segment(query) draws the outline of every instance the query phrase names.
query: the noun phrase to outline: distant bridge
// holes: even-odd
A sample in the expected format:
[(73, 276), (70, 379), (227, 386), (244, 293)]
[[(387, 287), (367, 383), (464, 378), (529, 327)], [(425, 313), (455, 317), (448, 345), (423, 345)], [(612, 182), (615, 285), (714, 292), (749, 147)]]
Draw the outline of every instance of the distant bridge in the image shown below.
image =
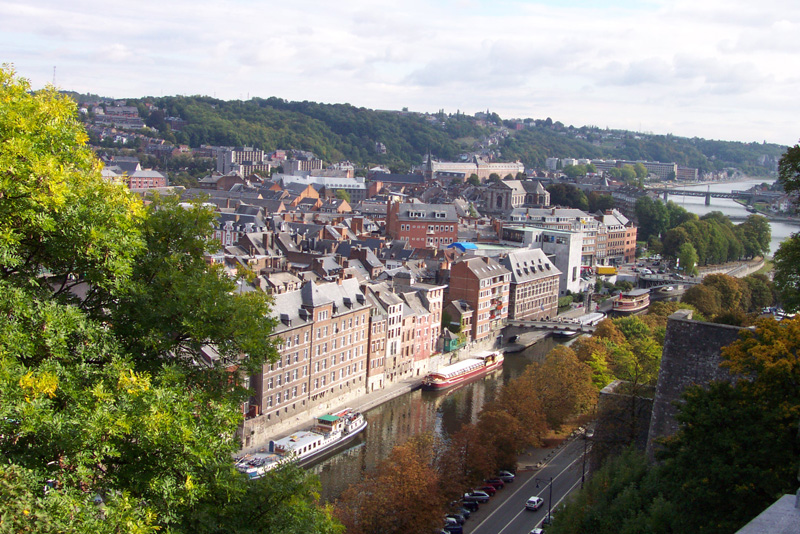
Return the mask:
[(668, 201), (670, 195), (684, 196), (705, 197), (705, 205), (710, 205), (712, 198), (722, 198), (746, 201), (748, 205), (752, 205), (755, 201), (764, 201), (768, 202), (775, 200), (782, 195), (776, 192), (760, 192), (742, 191), (734, 190), (729, 193), (721, 192), (711, 192), (710, 189), (705, 192), (696, 190), (686, 190), (667, 188), (653, 188), (647, 190), (662, 195), (664, 202)]
[(590, 334), (595, 331), (596, 326), (584, 325), (577, 322), (572, 322), (572, 320), (566, 319), (562, 321), (534, 321), (508, 320), (506, 326), (519, 328), (529, 330), (533, 329), (538, 330), (558, 331), (560, 330)]
[(638, 278), (638, 287), (643, 288), (652, 288), (656, 289), (662, 287), (682, 285), (689, 286), (701, 284), (703, 277), (695, 278), (676, 279), (668, 275), (640, 275)]

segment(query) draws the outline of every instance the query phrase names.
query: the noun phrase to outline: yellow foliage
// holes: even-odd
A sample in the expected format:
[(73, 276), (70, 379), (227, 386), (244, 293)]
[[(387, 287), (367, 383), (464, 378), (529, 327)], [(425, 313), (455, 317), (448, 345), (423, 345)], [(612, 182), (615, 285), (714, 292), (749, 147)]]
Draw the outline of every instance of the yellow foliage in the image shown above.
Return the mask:
[(30, 402), (39, 397), (45, 395), (50, 398), (54, 397), (58, 386), (58, 378), (55, 374), (48, 372), (43, 372), (36, 374), (29, 372), (19, 379), (19, 385), (25, 394), (26, 401)]
[(146, 373), (135, 373), (132, 369), (128, 369), (128, 372), (122, 371), (118, 381), (118, 388), (124, 390), (129, 394), (136, 395), (148, 390), (150, 387), (150, 376)]

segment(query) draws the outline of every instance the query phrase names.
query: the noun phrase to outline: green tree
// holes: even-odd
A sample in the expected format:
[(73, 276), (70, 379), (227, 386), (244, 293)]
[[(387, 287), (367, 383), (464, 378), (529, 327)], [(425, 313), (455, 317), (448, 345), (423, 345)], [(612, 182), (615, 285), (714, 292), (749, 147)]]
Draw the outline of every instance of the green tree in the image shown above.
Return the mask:
[(744, 252), (748, 257), (763, 256), (769, 252), (771, 241), (771, 228), (768, 219), (759, 215), (751, 215), (737, 227), (741, 232), (744, 248)]
[(677, 256), (681, 267), (688, 276), (695, 276), (697, 273), (697, 267), (696, 267), (698, 259), (696, 251), (691, 243), (685, 242), (679, 246), (677, 252)]
[(581, 176), (585, 176), (587, 171), (585, 165), (567, 165), (563, 168), (563, 172), (568, 178), (573, 179)]
[(479, 175), (472, 173), (467, 180), (467, 183), (474, 186), (480, 186), (481, 182), (478, 176)]
[(589, 205), (588, 200), (585, 194), (575, 186), (571, 184), (558, 183), (547, 187), (547, 191), (551, 194), (551, 205), (569, 207), (582, 210), (589, 210)]
[(339, 199), (345, 200), (346, 202), (350, 203), (351, 199), (349, 192), (343, 189), (338, 189), (335, 193), (336, 198)]
[(639, 232), (636, 237), (644, 241), (651, 236), (659, 237), (668, 230), (669, 216), (666, 207), (658, 200), (654, 200), (646, 196), (642, 196), (636, 201), (635, 210), (636, 215), (639, 225)]
[(778, 179), (785, 191), (789, 193), (800, 189), (800, 144), (796, 144), (788, 149), (782, 156), (779, 162), (778, 171)]
[(774, 282), (783, 308), (790, 311), (800, 310), (800, 235), (795, 234), (781, 243), (773, 258), (774, 268)]
[(643, 179), (647, 177), (649, 173), (647, 169), (643, 163), (638, 162), (633, 165), (633, 168), (636, 178)]
[[(251, 371), (275, 353), (267, 340), (270, 330), (266, 298), (235, 294), (235, 282), (203, 260), (209, 245), (211, 214), (199, 204), (185, 208), (170, 200), (158, 199), (147, 209), (121, 185), (103, 181), (97, 163), (83, 144), (85, 139), (74, 105), (51, 89), (34, 92), (10, 70), (3, 69), (0, 90), (0, 175), (3, 193), (0, 197), (0, 405), (0, 450), (5, 462), (0, 475), (1, 502), (15, 494), (31, 515), (35, 531), (120, 532), (199, 532), (197, 514), (202, 510), (207, 531), (247, 532), (228, 524), (227, 507), (245, 506), (243, 499), (283, 499), (271, 487), (250, 483), (233, 468), (232, 456), (239, 446), (234, 434), (241, 419), (241, 402), (249, 394), (238, 385), (237, 368)], [(335, 532), (327, 511), (307, 514), (317, 504), (305, 475), (286, 503), (302, 532)], [(203, 344), (217, 346), (221, 358), (215, 362), (198, 358)], [(251, 522), (249, 532), (265, 530)]]

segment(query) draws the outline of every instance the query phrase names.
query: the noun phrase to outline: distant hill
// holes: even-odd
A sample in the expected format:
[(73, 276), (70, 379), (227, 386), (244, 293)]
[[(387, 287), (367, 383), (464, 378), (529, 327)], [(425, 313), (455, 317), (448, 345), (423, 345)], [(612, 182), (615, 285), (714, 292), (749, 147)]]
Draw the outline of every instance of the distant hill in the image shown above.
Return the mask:
[[(773, 144), (731, 142), (638, 133), (585, 126), (578, 128), (547, 120), (502, 121), (496, 114), (425, 114), (402, 111), (383, 111), (360, 108), (347, 104), (322, 104), (311, 102), (292, 102), (277, 98), (226, 101), (204, 96), (175, 96), (127, 100), (128, 105), (136, 105), (148, 125), (158, 129), (159, 136), (173, 142), (198, 147), (203, 144), (229, 146), (252, 146), (268, 151), (291, 148), (311, 151), (327, 162), (347, 160), (362, 166), (383, 164), (400, 173), (421, 162), (428, 151), (441, 160), (457, 160), (461, 154), (485, 152), (505, 161), (520, 159), (527, 167), (542, 168), (547, 157), (622, 159), (673, 162), (698, 169), (702, 172), (736, 168), (749, 175), (766, 176), (774, 173), (778, 160), (787, 147)], [(165, 121), (165, 117), (177, 117), (187, 122), (179, 131), (172, 131)], [(151, 113), (145, 103), (154, 104), (159, 110)]]

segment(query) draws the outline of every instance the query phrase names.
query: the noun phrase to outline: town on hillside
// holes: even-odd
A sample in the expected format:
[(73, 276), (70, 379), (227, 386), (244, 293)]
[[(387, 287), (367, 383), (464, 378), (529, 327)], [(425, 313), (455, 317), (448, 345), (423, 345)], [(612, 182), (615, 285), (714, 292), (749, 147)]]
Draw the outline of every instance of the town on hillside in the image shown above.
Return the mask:
[[(662, 162), (547, 158), (543, 169), (529, 169), (519, 161), (501, 162), (492, 151), (478, 151), (453, 161), (439, 161), (430, 153), (408, 173), (397, 173), (378, 165), (357, 176), (355, 164), (345, 161), (328, 165), (310, 151), (208, 146), (191, 149), (148, 138), (147, 151), (165, 158), (187, 153), (212, 161), (214, 168), (190, 187), (170, 185), (166, 174), (142, 167), (140, 157), (101, 154), (106, 179), (120, 181), (144, 197), (153, 192), (178, 195), (183, 202), (202, 201), (216, 211), (214, 235), (220, 249), (207, 260), (222, 267), (238, 284), (239, 292), (262, 291), (272, 295), (275, 326), (272, 334), (281, 357), (246, 382), (254, 394), (243, 407), (242, 445), (256, 448), (274, 434), (365, 395), (413, 379), (419, 380), (473, 349), (493, 348), (502, 342), (501, 330), (510, 322), (557, 319), (560, 297), (581, 294), (595, 288), (586, 273), (635, 262), (637, 241), (636, 204), (643, 197), (666, 198), (666, 189), (640, 187), (645, 181), (661, 184), (723, 178), (714, 174), (700, 176), (698, 170)], [(141, 121), (136, 106), (107, 106), (95, 109), (93, 128), (105, 136), (109, 127), (136, 128)], [(563, 192), (566, 185), (591, 199), (590, 209), (577, 209)], [(766, 191), (770, 200), (787, 202), (782, 193)], [(207, 348), (208, 358), (214, 359), (213, 347)]]

